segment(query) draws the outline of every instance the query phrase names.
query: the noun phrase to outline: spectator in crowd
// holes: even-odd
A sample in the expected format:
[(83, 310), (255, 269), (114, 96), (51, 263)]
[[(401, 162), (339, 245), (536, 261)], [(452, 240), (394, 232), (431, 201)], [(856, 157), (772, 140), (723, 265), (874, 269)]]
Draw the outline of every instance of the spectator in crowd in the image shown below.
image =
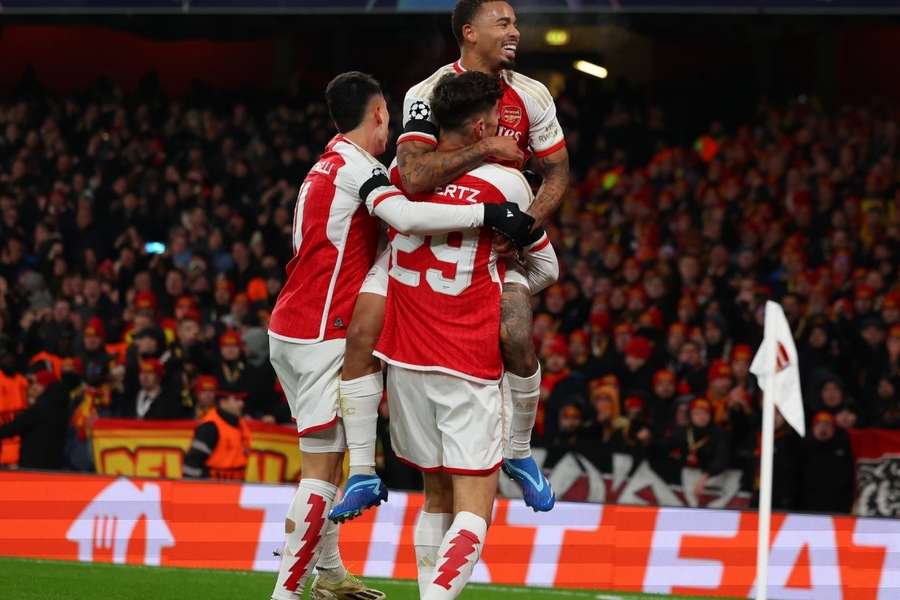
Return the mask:
[(671, 436), (663, 442), (663, 447), (670, 457), (678, 459), (683, 467), (700, 470), (701, 474), (692, 491), (695, 497), (700, 497), (710, 477), (715, 477), (727, 468), (729, 460), (728, 434), (713, 422), (713, 406), (706, 398), (697, 398), (690, 403), (688, 425), (675, 430)]
[(139, 378), (139, 388), (136, 394), (129, 396), (123, 396), (119, 413), (126, 418), (133, 418), (145, 420), (158, 419), (177, 419), (185, 416), (179, 395), (163, 388), (164, 367), (160, 360), (152, 357), (140, 359), (138, 364)]
[(244, 480), (251, 446), (251, 435), (249, 427), (242, 416), (246, 392), (225, 389), (217, 392), (217, 406), (202, 417), (195, 430), (194, 435), (183, 465), (184, 476), (190, 478), (204, 477), (227, 480)]
[(38, 364), (28, 375), (29, 386), (27, 393), (28, 408), (20, 412), (10, 421), (0, 427), (0, 440), (19, 435), (21, 442), (18, 466), (22, 468), (39, 469), (61, 469), (64, 463), (63, 448), (65, 439), (68, 399), (66, 391), (53, 372)]
[[(0, 334), (0, 427), (15, 419), (16, 415), (28, 407), (28, 399), (29, 383), (25, 376), (17, 370), (14, 342), (8, 336)], [(19, 463), (20, 449), (20, 441), (16, 435), (0, 440), (0, 466), (14, 466)]]
[(193, 388), (194, 395), (193, 400), (194, 419), (201, 420), (207, 413), (215, 407), (216, 398), (218, 391), (218, 383), (215, 377), (210, 375), (198, 375), (194, 381)]
[(826, 410), (822, 410), (814, 414), (812, 421), (811, 434), (804, 440), (803, 459), (801, 465), (802, 482), (800, 506), (805, 510), (820, 512), (833, 512), (844, 513), (849, 512), (853, 501), (854, 469), (849, 439), (846, 431), (836, 425), (834, 414)]

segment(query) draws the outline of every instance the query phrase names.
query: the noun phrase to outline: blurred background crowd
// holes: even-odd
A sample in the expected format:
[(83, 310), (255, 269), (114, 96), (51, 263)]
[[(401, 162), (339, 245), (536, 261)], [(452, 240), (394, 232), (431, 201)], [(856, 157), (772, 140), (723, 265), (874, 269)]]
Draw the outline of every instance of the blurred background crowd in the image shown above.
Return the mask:
[[(603, 472), (611, 472), (614, 453), (651, 461), (662, 474), (693, 466), (712, 478), (729, 468), (743, 471), (743, 490), (755, 490), (759, 446), (760, 392), (747, 368), (761, 339), (765, 300), (781, 301), (797, 340), (809, 434), (803, 441), (780, 422), (776, 433), (775, 508), (847, 512), (852, 507), (854, 476), (847, 428), (900, 428), (900, 287), (897, 270), (900, 235), (900, 120), (890, 103), (825, 109), (806, 97), (774, 106), (763, 102), (734, 125), (713, 122), (675, 136), (666, 109), (628, 94), (608, 96), (602, 104), (582, 86), (561, 90), (556, 101), (572, 158), (573, 183), (548, 230), (561, 260), (561, 281), (534, 299), (534, 342), (543, 363), (542, 401), (534, 445), (546, 449), (545, 469), (573, 450)], [(289, 424), (290, 413), (267, 358), (267, 322), (291, 254), (291, 221), (298, 185), (334, 132), (318, 91), (299, 84), (274, 97), (213, 93), (200, 86), (184, 97), (170, 98), (151, 74), (130, 94), (106, 79), (74, 94), (50, 93), (28, 76), (0, 101), (0, 436), (4, 437), (0, 462), (34, 468), (92, 470), (91, 425), (99, 416), (139, 419), (200, 419), (215, 404), (217, 395), (243, 392), (245, 417)], [(383, 408), (379, 465), (390, 486), (416, 486), (416, 477), (392, 458)], [(21, 452), (13, 452), (9, 437), (21, 433)]]

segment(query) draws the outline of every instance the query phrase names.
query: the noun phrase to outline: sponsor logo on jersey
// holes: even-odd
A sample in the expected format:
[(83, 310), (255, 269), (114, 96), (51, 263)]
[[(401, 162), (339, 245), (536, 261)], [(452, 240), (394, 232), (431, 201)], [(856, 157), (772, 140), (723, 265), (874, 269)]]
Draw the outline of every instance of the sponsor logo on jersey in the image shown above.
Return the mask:
[(511, 127), (515, 127), (520, 123), (522, 116), (522, 110), (520, 107), (512, 105), (507, 105), (502, 107), (500, 114), (500, 120)]
[(498, 135), (503, 136), (513, 137), (517, 142), (521, 141), (522, 132), (505, 127), (502, 125), (498, 125)]

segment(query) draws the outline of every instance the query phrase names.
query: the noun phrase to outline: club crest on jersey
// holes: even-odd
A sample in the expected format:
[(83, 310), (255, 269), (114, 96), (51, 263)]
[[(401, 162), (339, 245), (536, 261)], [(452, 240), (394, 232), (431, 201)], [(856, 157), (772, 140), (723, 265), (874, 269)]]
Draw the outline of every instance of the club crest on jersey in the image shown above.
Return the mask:
[(415, 101), (410, 107), (409, 118), (415, 120), (427, 120), (430, 115), (430, 108), (424, 101)]
[(345, 324), (341, 318), (342, 317), (338, 317), (334, 320), (333, 324), (333, 328), (341, 329), (345, 327)]
[(511, 127), (515, 127), (520, 123), (522, 116), (522, 111), (520, 107), (511, 105), (507, 105), (502, 108), (500, 115), (500, 120), (504, 123)]

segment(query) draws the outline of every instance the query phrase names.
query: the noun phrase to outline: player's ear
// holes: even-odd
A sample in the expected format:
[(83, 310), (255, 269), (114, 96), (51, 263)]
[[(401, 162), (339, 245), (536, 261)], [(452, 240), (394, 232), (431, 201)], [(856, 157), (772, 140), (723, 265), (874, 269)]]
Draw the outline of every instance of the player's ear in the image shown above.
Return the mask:
[(475, 30), (471, 24), (465, 24), (462, 28), (463, 39), (471, 44), (475, 44), (477, 40), (477, 34)]
[(385, 109), (382, 102), (376, 97), (372, 103), (372, 113), (376, 126), (381, 126), (384, 121), (385, 117), (384, 111)]
[(485, 136), (486, 124), (484, 118), (479, 118), (473, 121), (473, 128), (476, 140), (482, 140)]

